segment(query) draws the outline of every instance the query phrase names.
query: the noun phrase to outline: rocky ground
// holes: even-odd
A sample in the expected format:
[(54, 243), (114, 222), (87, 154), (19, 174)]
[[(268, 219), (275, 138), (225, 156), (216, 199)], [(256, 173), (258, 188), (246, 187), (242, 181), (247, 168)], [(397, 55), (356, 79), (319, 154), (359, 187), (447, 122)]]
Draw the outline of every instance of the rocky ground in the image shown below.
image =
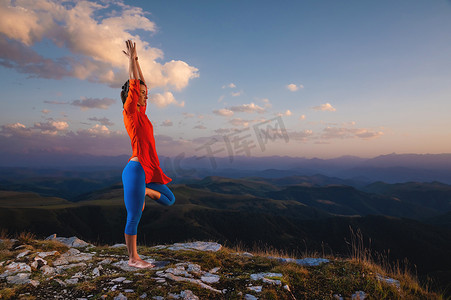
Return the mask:
[(215, 242), (196, 242), (138, 248), (142, 258), (154, 264), (155, 268), (143, 270), (128, 266), (126, 245), (96, 246), (85, 242), (75, 237), (64, 238), (53, 235), (44, 240), (36, 240), (30, 237), (0, 240), (0, 299), (154, 299), (158, 300), (167, 299), (384, 299), (418, 298), (433, 299), (439, 297), (403, 281), (388, 277), (380, 270), (376, 270), (357, 262), (332, 258), (327, 259), (314, 257), (299, 259), (254, 254), (228, 249)]

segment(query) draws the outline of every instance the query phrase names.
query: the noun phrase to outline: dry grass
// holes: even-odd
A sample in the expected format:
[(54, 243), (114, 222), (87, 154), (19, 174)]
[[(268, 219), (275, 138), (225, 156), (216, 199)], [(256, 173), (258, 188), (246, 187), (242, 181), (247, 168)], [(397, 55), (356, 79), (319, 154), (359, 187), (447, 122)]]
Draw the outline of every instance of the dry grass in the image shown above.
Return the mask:
[(17, 238), (21, 243), (26, 244), (30, 244), (34, 241), (36, 237), (35, 234), (34, 234), (30, 232), (21, 232), (18, 236)]

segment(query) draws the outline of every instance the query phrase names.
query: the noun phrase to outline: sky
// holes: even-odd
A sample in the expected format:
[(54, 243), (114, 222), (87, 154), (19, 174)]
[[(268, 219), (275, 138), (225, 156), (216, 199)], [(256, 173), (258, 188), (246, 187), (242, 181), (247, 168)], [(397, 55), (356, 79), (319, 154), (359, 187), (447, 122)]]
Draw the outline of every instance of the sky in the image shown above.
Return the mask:
[(139, 60), (149, 89), (148, 116), (154, 126), (158, 154), (166, 156), (189, 155), (226, 157), (232, 155), (263, 156), (281, 156), (331, 158), (347, 155), (370, 157), (392, 153), (451, 153), (451, 1), (401, 1), (176, 1), (108, 1), (0, 0), (0, 85), (1, 91), (0, 154), (22, 153), (29, 156), (41, 152), (116, 156), (131, 153), (130, 140), (123, 125), (120, 87), (128, 78), (128, 61), (123, 52), (127, 38), (137, 43)]

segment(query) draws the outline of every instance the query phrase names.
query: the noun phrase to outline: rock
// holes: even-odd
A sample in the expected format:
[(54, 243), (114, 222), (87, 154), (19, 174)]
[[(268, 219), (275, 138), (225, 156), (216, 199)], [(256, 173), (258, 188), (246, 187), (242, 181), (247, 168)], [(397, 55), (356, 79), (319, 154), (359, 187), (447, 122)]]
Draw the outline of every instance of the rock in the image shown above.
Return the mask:
[(126, 247), (126, 244), (120, 243), (122, 244), (116, 244), (109, 247), (111, 248), (119, 248)]
[(55, 270), (54, 268), (47, 265), (45, 265), (40, 268), (40, 269), (43, 273), (43, 274), (47, 276), (55, 274)]
[(202, 281), (208, 283), (215, 283), (219, 281), (220, 280), (220, 276), (218, 275), (207, 273), (205, 273), (201, 278)]
[(61, 254), (57, 251), (51, 251), (49, 252), (38, 252), (37, 255), (38, 257), (43, 258), (47, 257), (48, 256), (53, 256)]
[(116, 291), (116, 290), (118, 287), (118, 285), (114, 285), (111, 289), (111, 291)]
[(241, 254), (242, 256), (247, 257), (253, 257), (254, 255), (250, 253), (246, 252), (245, 252)]
[(62, 286), (66, 286), (66, 283), (61, 280), (57, 278), (54, 280)]
[(108, 258), (103, 260), (99, 263), (100, 265), (107, 264), (111, 264), (112, 260), (113, 259)]
[(244, 299), (247, 300), (258, 300), (258, 298), (250, 294), (246, 294)]
[(354, 300), (364, 300), (367, 296), (365, 292), (361, 291), (356, 291), (355, 293), (351, 295), (351, 299)]
[(221, 291), (217, 290), (197, 279), (189, 278), (178, 276), (175, 275), (170, 273), (166, 273), (160, 276), (165, 277), (168, 279), (179, 282), (180, 281), (190, 282), (191, 283), (196, 284), (202, 287), (218, 293), (222, 293)]
[(30, 253), (30, 250), (25, 250), (27, 251), (24, 251), (18, 254), (16, 258), (18, 259), (25, 256), (29, 253)]
[(180, 295), (183, 298), (181, 299), (188, 300), (197, 300), (200, 298), (195, 295), (194, 294), (191, 290), (185, 290), (183, 291), (182, 291)]
[(376, 278), (380, 281), (382, 281), (392, 285), (395, 285), (399, 290), (400, 286), (400, 282), (397, 280), (387, 277), (383, 277), (382, 275), (378, 274), (376, 274)]
[(67, 251), (67, 252), (63, 254), (53, 262), (54, 267), (55, 266), (64, 265), (69, 263), (92, 260), (93, 254), (80, 252), (79, 250), (72, 248)]
[(126, 284), (133, 283), (133, 281), (129, 280), (124, 280), (123, 283)]
[(189, 263), (187, 267), (187, 271), (191, 273), (193, 273), (197, 275), (199, 275), (201, 272), (201, 267), (197, 264)]
[(147, 293), (143, 293), (142, 296), (141, 294), (139, 298), (143, 299), (147, 297)]
[[(170, 246), (165, 247), (170, 250), (176, 251), (183, 250), (190, 250), (209, 251), (216, 252), (220, 250), (223, 246), (219, 244), (214, 242), (203, 242), (197, 241), (199, 242), (183, 243), (176, 243)], [(158, 247), (160, 246), (155, 246)]]
[(134, 290), (132, 289), (125, 289), (124, 292), (127, 293), (134, 293)]
[(10, 284), (26, 284), (30, 282), (30, 280), (29, 278), (31, 274), (29, 273), (19, 273), (13, 276), (8, 276), (7, 278), (7, 282)]
[(66, 278), (65, 283), (70, 284), (77, 284), (79, 280), (78, 278), (69, 278), (71, 279), (67, 279)]
[(262, 291), (262, 286), (251, 286), (246, 288), (248, 288), (248, 289), (253, 291), (259, 293)]
[(36, 269), (40, 269), (42, 266), (47, 265), (47, 261), (39, 257), (35, 257), (35, 258), (32, 264), (31, 263), (31, 267), (35, 268)]
[(251, 274), (250, 276), (251, 280), (257, 281), (255, 280), (261, 280), (265, 278), (268, 279), (268, 277), (272, 277), (281, 278), (283, 277), (283, 274), (281, 273), (259, 273), (255, 274)]
[(127, 279), (124, 277), (119, 277), (114, 279), (113, 278), (112, 282), (119, 283), (123, 282), (123, 281)]
[(95, 278), (96, 277), (100, 276), (100, 270), (104, 269), (101, 267), (103, 266), (99, 266), (99, 267), (94, 268), (92, 272), (92, 274)]
[(218, 271), (219, 271), (221, 267), (216, 267), (212, 269), (208, 272), (214, 274)]
[(46, 238), (46, 240), (56, 240), (70, 247), (74, 247), (79, 248), (81, 247), (92, 246), (92, 245), (74, 236), (74, 237), (67, 238), (61, 237), (57, 237), (56, 234), (53, 234)]
[(1, 273), (0, 278), (2, 278), (13, 275), (17, 273), (31, 272), (31, 267), (29, 266), (25, 263), (19, 263), (13, 262), (6, 266), (6, 270), (2, 275)]
[(155, 296), (153, 297), (152, 298), (152, 299), (157, 300), (165, 300), (165, 298), (161, 296)]
[(121, 292), (118, 296), (114, 297), (114, 300), (127, 300), (127, 298), (128, 297), (124, 296)]
[[(111, 265), (118, 267), (124, 271), (135, 271), (139, 269), (139, 268), (129, 266), (128, 264), (128, 260), (123, 260), (116, 262)], [(150, 260), (146, 260), (146, 261), (155, 265), (156, 267), (157, 265), (153, 259), (148, 259)]]
[(77, 264), (73, 264), (58, 266), (56, 268), (56, 272), (59, 274), (61, 274), (64, 270), (77, 267), (85, 267), (87, 266), (86, 263), (75, 263)]
[(275, 259), (281, 262), (288, 263), (295, 263), (304, 266), (317, 266), (323, 263), (328, 263), (329, 261), (328, 259), (320, 258), (309, 258), (299, 259), (285, 258), (268, 256), (268, 258), (273, 259)]

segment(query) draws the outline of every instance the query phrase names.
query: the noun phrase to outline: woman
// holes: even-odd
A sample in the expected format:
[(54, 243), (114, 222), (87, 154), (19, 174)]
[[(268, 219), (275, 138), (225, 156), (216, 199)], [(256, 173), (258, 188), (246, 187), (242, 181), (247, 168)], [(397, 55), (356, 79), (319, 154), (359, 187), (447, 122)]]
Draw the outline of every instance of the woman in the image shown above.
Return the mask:
[(155, 147), (155, 141), (153, 133), (153, 127), (146, 114), (147, 98), (147, 87), (138, 62), (138, 58), (136, 48), (136, 44), (128, 40), (126, 44), (127, 51), (123, 51), (129, 58), (129, 72), (130, 80), (126, 82), (122, 88), (121, 97), (123, 104), (123, 114), (125, 127), (131, 140), (133, 154), (123, 171), (122, 176), (124, 191), (124, 200), (127, 212), (127, 221), (124, 234), (129, 256), (129, 266), (140, 268), (152, 268), (152, 264), (141, 259), (137, 252), (137, 229), (145, 204), (145, 195), (161, 204), (168, 206), (174, 204), (175, 198), (173, 194), (166, 185), (171, 179), (163, 173), (160, 167), (158, 158)]

